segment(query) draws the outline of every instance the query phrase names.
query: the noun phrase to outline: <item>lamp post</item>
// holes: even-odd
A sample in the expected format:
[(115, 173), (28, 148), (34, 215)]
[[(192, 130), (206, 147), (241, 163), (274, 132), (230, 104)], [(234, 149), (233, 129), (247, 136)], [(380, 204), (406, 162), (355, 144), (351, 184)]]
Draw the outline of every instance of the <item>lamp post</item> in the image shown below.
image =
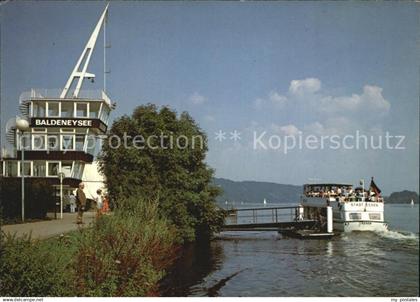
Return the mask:
[(60, 179), (60, 219), (63, 219), (63, 179), (65, 175), (61, 170), (58, 175)]
[(24, 203), (25, 199), (24, 190), (24, 180), (25, 176), (24, 169), (24, 152), (25, 146), (23, 146), (22, 141), (23, 136), (25, 131), (29, 130), (29, 124), (27, 120), (21, 118), (17, 118), (16, 121), (16, 128), (20, 131), (21, 135), (20, 136), (20, 140), (19, 144), (21, 149), (21, 195), (22, 201), (21, 199), (21, 204), (22, 214), (21, 212), (22, 218), (22, 222), (24, 222), (25, 213), (24, 210)]

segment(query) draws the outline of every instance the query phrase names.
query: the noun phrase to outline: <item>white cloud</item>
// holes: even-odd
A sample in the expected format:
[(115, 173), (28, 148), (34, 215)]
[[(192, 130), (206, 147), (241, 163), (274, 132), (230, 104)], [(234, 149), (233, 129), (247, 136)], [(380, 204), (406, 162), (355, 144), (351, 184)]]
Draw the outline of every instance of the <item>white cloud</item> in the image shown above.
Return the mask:
[(195, 92), (189, 97), (189, 101), (193, 104), (196, 105), (200, 105), (206, 102), (207, 98), (197, 92)]
[(279, 94), (275, 91), (271, 91), (269, 95), (269, 100), (270, 100), (272, 104), (279, 106), (283, 106), (287, 101), (287, 97), (284, 96)]
[(341, 117), (333, 117), (329, 118), (322, 122), (317, 121), (306, 125), (303, 128), (305, 135), (315, 135), (322, 136), (341, 135), (341, 136), (348, 135), (355, 135), (358, 130), (362, 134), (368, 135), (372, 135), (376, 136), (384, 134), (384, 130), (379, 126), (381, 125), (362, 124), (357, 121), (353, 119), (340, 116)]
[[(390, 110), (391, 104), (382, 94), (383, 90), (381, 87), (373, 85), (365, 85), (361, 93), (355, 93), (348, 95), (333, 95), (322, 89), (322, 84), (320, 80), (316, 78), (307, 78), (299, 80), (291, 80), (289, 88), (289, 94), (286, 96), (274, 90), (270, 92), (266, 98), (259, 98), (255, 100), (256, 107), (271, 110), (277, 107), (280, 108), (287, 106), (287, 114), (304, 114), (304, 120), (300, 120), (301, 126), (301, 130), (308, 134), (323, 135), (332, 135), (336, 134), (341, 135), (359, 130), (371, 133), (378, 133), (383, 130), (381, 123), (385, 115)], [(293, 120), (286, 118), (292, 123), (284, 126), (271, 126), (272, 130), (285, 135), (295, 135), (300, 131), (297, 127), (293, 125)]]
[[(322, 93), (322, 84), (320, 80), (316, 78), (307, 78), (300, 80), (291, 80), (289, 88), (289, 98), (274, 90), (269, 93), (267, 98), (258, 98), (253, 102), (258, 109), (270, 104), (282, 108), (289, 100), (294, 101), (296, 105), (305, 101), (305, 105), (313, 106), (315, 110), (331, 116), (332, 114), (349, 115), (356, 112), (358, 113), (371, 111), (376, 114), (388, 112), (391, 106), (389, 101), (385, 99), (382, 94), (383, 88), (372, 85), (364, 85), (362, 94), (356, 94), (340, 96), (335, 96)], [(288, 102), (293, 105), (294, 102)]]
[(287, 101), (288, 100), (286, 96), (282, 95), (275, 91), (271, 91), (268, 95), (266, 99), (264, 98), (257, 98), (254, 102), (255, 107), (259, 109), (269, 104), (273, 105), (274, 107), (278, 107), (280, 108), (284, 106), (282, 105), (285, 105)]
[(363, 111), (367, 113), (370, 111), (375, 114), (380, 113), (385, 113), (389, 111), (390, 107), (390, 102), (383, 97), (382, 92), (383, 89), (377, 86), (365, 85), (362, 94), (353, 94), (350, 96), (342, 96), (338, 97), (328, 96), (323, 97), (320, 102), (320, 110), (329, 113), (338, 113), (345, 114), (354, 112), (359, 111)]
[(291, 136), (295, 136), (299, 134), (301, 132), (295, 125), (291, 124), (286, 125), (282, 126), (277, 125), (272, 123), (271, 128), (273, 131), (274, 132), (279, 133), (283, 135)]
[(309, 94), (314, 93), (320, 90), (321, 88), (321, 82), (319, 79), (315, 78), (305, 78), (307, 79), (299, 80), (292, 80), (289, 87), (289, 92), (291, 95), (302, 96), (306, 94)]

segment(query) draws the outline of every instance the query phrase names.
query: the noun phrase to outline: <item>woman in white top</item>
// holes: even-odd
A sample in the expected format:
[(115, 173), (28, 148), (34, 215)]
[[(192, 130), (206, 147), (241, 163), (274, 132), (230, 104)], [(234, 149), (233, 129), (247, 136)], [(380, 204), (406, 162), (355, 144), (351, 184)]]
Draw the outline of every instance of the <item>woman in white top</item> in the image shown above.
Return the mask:
[(102, 190), (100, 189), (98, 189), (96, 193), (97, 193), (97, 197), (95, 199), (97, 210), (97, 212), (96, 217), (99, 218), (101, 214), (101, 212), (103, 205), (103, 199)]

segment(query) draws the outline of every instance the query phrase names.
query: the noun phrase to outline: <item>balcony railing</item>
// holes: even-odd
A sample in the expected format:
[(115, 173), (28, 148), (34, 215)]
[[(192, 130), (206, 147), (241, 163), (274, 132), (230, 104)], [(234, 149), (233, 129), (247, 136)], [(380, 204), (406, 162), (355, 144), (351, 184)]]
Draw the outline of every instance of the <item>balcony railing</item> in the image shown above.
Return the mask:
[[(30, 100), (37, 99), (59, 99), (63, 89), (32, 89), (22, 93), (19, 98), (20, 103)], [(73, 99), (77, 100), (78, 99), (99, 100), (103, 100), (109, 105), (111, 105), (111, 100), (105, 92), (101, 90), (80, 90), (78, 97), (72, 97), (74, 91), (69, 91), (68, 96), (64, 99)]]

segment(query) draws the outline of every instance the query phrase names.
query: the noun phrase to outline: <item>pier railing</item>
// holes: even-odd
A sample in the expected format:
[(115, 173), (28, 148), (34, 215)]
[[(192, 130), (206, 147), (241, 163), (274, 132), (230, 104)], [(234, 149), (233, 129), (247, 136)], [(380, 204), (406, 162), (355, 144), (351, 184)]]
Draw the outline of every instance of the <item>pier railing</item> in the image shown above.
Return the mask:
[[(319, 214), (317, 217), (309, 218), (305, 215), (305, 211), (310, 211), (312, 207), (292, 206), (282, 206), (280, 207), (263, 207), (255, 208), (233, 209), (226, 210), (227, 214), (225, 218), (225, 222), (223, 230), (228, 231), (260, 231), (275, 230), (281, 232), (293, 230), (314, 229), (324, 232), (332, 233), (333, 227), (333, 218), (331, 205), (324, 208), (324, 215)], [(317, 206), (315, 210), (320, 210)]]
[(299, 206), (285, 206), (283, 207), (273, 207), (255, 208), (237, 209), (233, 209), (227, 210), (227, 216), (225, 220), (225, 225), (234, 225), (257, 224), (269, 224), (285, 222), (289, 222), (296, 221), (299, 216)]

